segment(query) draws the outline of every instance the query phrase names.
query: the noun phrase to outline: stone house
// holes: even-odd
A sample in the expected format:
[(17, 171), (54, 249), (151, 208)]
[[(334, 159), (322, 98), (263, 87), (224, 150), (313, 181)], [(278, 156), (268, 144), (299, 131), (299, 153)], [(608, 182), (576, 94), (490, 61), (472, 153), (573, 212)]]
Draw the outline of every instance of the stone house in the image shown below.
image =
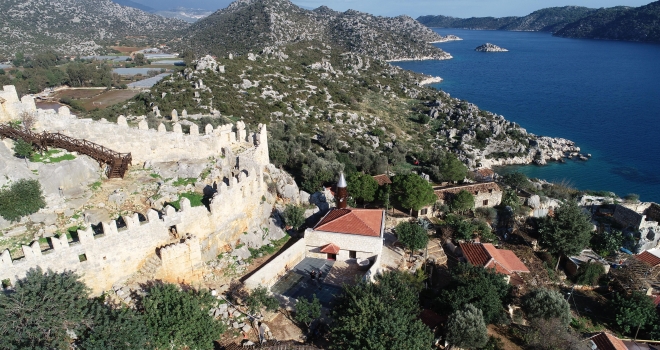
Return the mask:
[(565, 268), (569, 275), (574, 276), (578, 273), (580, 267), (584, 264), (591, 262), (598, 263), (603, 265), (605, 273), (608, 273), (610, 269), (609, 263), (593, 251), (589, 249), (584, 249), (579, 255), (573, 256), (568, 257), (565, 264)]
[(335, 260), (367, 259), (374, 260), (382, 251), (385, 222), (385, 211), (376, 209), (363, 209), (333, 208), (312, 228), (308, 228), (305, 233), (307, 257)]
[(440, 204), (450, 204), (452, 199), (460, 192), (464, 190), (472, 194), (475, 198), (474, 208), (487, 207), (493, 207), (498, 205), (501, 203), (503, 191), (495, 182), (488, 182), (486, 183), (479, 183), (462, 185), (458, 185), (442, 187), (434, 187), (434, 191)]
[(501, 273), (507, 276), (507, 282), (517, 286), (521, 285), (524, 283), (520, 275), (522, 273), (529, 273), (530, 271), (516, 255), (513, 251), (502, 249), (498, 249), (490, 243), (460, 243), (456, 253), (462, 261), (467, 262), (475, 266), (481, 266), (494, 269), (496, 272)]

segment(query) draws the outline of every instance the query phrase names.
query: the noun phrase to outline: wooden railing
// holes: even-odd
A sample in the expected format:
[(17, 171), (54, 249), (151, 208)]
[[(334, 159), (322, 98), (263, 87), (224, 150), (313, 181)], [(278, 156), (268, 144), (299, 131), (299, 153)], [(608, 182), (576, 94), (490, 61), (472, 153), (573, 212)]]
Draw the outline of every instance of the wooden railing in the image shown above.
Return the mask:
[(107, 164), (107, 174), (108, 178), (123, 178), (129, 166), (132, 162), (132, 158), (131, 153), (120, 153), (109, 149), (101, 145), (82, 139), (76, 139), (60, 133), (52, 133), (44, 132), (40, 134), (28, 130), (18, 129), (3, 123), (0, 127), (0, 137), (16, 140), (21, 139), (26, 142), (31, 143), (36, 150), (40, 152), (47, 151), (48, 147), (59, 148), (72, 152), (77, 152), (89, 156), (101, 164)]

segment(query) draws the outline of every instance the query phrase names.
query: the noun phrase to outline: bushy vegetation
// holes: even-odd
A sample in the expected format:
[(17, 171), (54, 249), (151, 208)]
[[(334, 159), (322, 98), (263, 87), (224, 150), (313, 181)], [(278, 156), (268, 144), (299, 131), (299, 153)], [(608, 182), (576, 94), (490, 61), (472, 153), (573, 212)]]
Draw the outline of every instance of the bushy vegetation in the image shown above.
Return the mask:
[(554, 216), (544, 218), (539, 224), (540, 242), (549, 252), (557, 255), (570, 256), (580, 253), (589, 243), (593, 230), (593, 225), (590, 221), (590, 219), (582, 210), (574, 200), (568, 200), (554, 212)]
[(290, 204), (286, 206), (286, 208), (282, 214), (284, 218), (286, 225), (291, 227), (295, 230), (301, 227), (305, 222), (304, 208)]
[(431, 346), (433, 339), (433, 334), (418, 318), (420, 311), (418, 300), (418, 294), (421, 290), (420, 285), (413, 280), (413, 276), (406, 272), (396, 271), (389, 271), (377, 276), (377, 284), (363, 281), (354, 286), (344, 285), (342, 294), (337, 298), (332, 310), (333, 322), (330, 327), (330, 338), (333, 349), (397, 349), (426, 350)]
[(427, 231), (417, 223), (412, 223), (408, 221), (400, 222), (396, 227), (396, 234), (399, 241), (407, 248), (411, 251), (411, 255), (416, 251), (426, 247), (428, 242), (429, 238)]
[(504, 276), (491, 269), (486, 269), (481, 266), (474, 266), (467, 264), (461, 263), (450, 270), (450, 276), (448, 286), (440, 292), (435, 301), (436, 308), (439, 314), (448, 314), (463, 309), (464, 305), (471, 304), (482, 311), (484, 319), (486, 323), (492, 323), (498, 320), (504, 312), (504, 306), (510, 301), (510, 292), (511, 286), (505, 281)]
[(25, 278), (17, 280), (10, 293), (0, 293), (0, 339), (4, 349), (67, 349), (73, 346), (83, 349), (118, 349), (123, 350), (153, 348), (213, 348), (213, 342), (225, 331), (225, 326), (208, 315), (208, 309), (218, 301), (207, 292), (191, 290), (182, 290), (177, 286), (168, 284), (152, 286), (138, 309), (118, 308), (104, 303), (102, 298), (90, 298), (89, 290), (76, 274), (69, 272), (56, 273), (51, 271), (45, 272), (38, 268), (29, 270)]
[(586, 262), (579, 267), (577, 275), (575, 277), (575, 282), (580, 285), (589, 285), (594, 286), (598, 285), (599, 280), (605, 273), (605, 269), (603, 265), (597, 262)]
[(46, 205), (42, 192), (42, 188), (38, 180), (22, 179), (13, 183), (7, 188), (0, 189), (0, 216), (9, 221), (17, 221), (22, 217), (35, 213), (40, 209), (45, 207)]
[(466, 304), (464, 308), (454, 311), (449, 317), (447, 324), (447, 330), (446, 339), (451, 344), (463, 348), (479, 348), (486, 345), (488, 338), (487, 330), (482, 311), (470, 304)]
[(567, 326), (571, 320), (570, 306), (563, 296), (559, 292), (543, 288), (538, 288), (527, 293), (522, 299), (522, 308), (528, 319), (537, 319), (539, 318), (547, 320), (556, 318), (560, 321), (562, 325)]

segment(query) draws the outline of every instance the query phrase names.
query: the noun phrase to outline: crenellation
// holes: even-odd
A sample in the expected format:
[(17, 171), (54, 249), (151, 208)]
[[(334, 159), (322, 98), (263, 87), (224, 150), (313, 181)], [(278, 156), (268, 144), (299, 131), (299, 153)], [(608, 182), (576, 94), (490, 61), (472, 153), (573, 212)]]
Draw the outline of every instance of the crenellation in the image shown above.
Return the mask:
[(189, 133), (191, 136), (199, 136), (199, 128), (197, 124), (193, 124), (189, 126), (191, 127), (190, 128)]
[(174, 123), (173, 128), (173, 132), (176, 134), (183, 134), (183, 132), (181, 124), (177, 123)]
[(101, 223), (103, 232), (106, 235), (116, 234), (118, 233), (118, 229), (117, 225), (116, 220), (111, 220), (111, 221), (107, 223), (103, 222)]
[(157, 130), (160, 133), (166, 133), (167, 131), (165, 125), (162, 123), (160, 123)]
[(77, 230), (79, 242), (83, 245), (85, 245), (93, 243), (94, 239), (94, 232), (91, 227), (89, 227), (84, 230)]
[(0, 262), (1, 262), (3, 266), (11, 266), (12, 264), (12, 260), (11, 255), (8, 249), (4, 251), (3, 251), (1, 255), (0, 256)]
[(205, 127), (205, 135), (212, 135), (214, 130), (213, 131), (213, 126), (211, 124), (207, 124)]

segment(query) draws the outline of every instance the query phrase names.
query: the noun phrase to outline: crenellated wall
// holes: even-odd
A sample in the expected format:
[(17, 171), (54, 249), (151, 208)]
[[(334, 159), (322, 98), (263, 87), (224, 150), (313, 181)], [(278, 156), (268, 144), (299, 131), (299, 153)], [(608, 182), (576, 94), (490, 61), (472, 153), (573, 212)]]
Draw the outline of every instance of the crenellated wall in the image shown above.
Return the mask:
[[(51, 248), (42, 251), (38, 242), (22, 247), (26, 257), (13, 261), (8, 250), (1, 253), (0, 280), (9, 279), (13, 284), (17, 278), (22, 278), (30, 268), (39, 267), (56, 271), (72, 270), (80, 274), (84, 282), (97, 294), (111, 288), (113, 284), (130, 276), (143, 266), (147, 257), (159, 251), (163, 266), (156, 277), (171, 282), (193, 282), (201, 280), (200, 269), (202, 262), (216, 257), (228, 245), (238, 240), (244, 232), (256, 230), (269, 218), (272, 206), (261, 200), (267, 190), (261, 169), (250, 168), (240, 172), (238, 176), (229, 179), (229, 184), (222, 183), (210, 203), (210, 212), (205, 206), (191, 207), (189, 199), (181, 198), (181, 210), (177, 211), (168, 205), (162, 213), (152, 210), (146, 213), (146, 221), (139, 222), (139, 214), (122, 217), (126, 227), (118, 228), (115, 220), (101, 224), (101, 233), (97, 234), (90, 228), (78, 231), (79, 241), (70, 243), (64, 235), (60, 238), (48, 237)], [(191, 236), (183, 242), (169, 234), (173, 227), (180, 237)]]
[(129, 126), (125, 117), (120, 116), (116, 124), (104, 120), (96, 121), (89, 119), (80, 119), (63, 109), (58, 113), (51, 110), (39, 110), (36, 125), (37, 131), (59, 132), (68, 136), (94, 142), (121, 153), (131, 153), (134, 162), (140, 163), (148, 161), (161, 162), (183, 159), (206, 159), (210, 157), (218, 157), (222, 155), (222, 149), (226, 147), (235, 147), (248, 149), (246, 155), (262, 166), (269, 163), (268, 153), (267, 134), (265, 125), (259, 125), (257, 133), (248, 135), (244, 123), (239, 121), (235, 126), (230, 124), (218, 126), (215, 130), (211, 125), (207, 125), (203, 130), (199, 130), (198, 125), (191, 125), (189, 133), (184, 135), (181, 124), (175, 123), (171, 132), (166, 131), (165, 126), (161, 123), (157, 130), (149, 129), (146, 121), (141, 121), (137, 128)]
[(34, 113), (37, 111), (34, 99), (33, 97), (28, 95), (24, 96), (19, 100), (15, 86), (3, 86), (3, 90), (0, 90), (0, 123), (5, 123), (14, 120), (18, 120), (22, 112)]

